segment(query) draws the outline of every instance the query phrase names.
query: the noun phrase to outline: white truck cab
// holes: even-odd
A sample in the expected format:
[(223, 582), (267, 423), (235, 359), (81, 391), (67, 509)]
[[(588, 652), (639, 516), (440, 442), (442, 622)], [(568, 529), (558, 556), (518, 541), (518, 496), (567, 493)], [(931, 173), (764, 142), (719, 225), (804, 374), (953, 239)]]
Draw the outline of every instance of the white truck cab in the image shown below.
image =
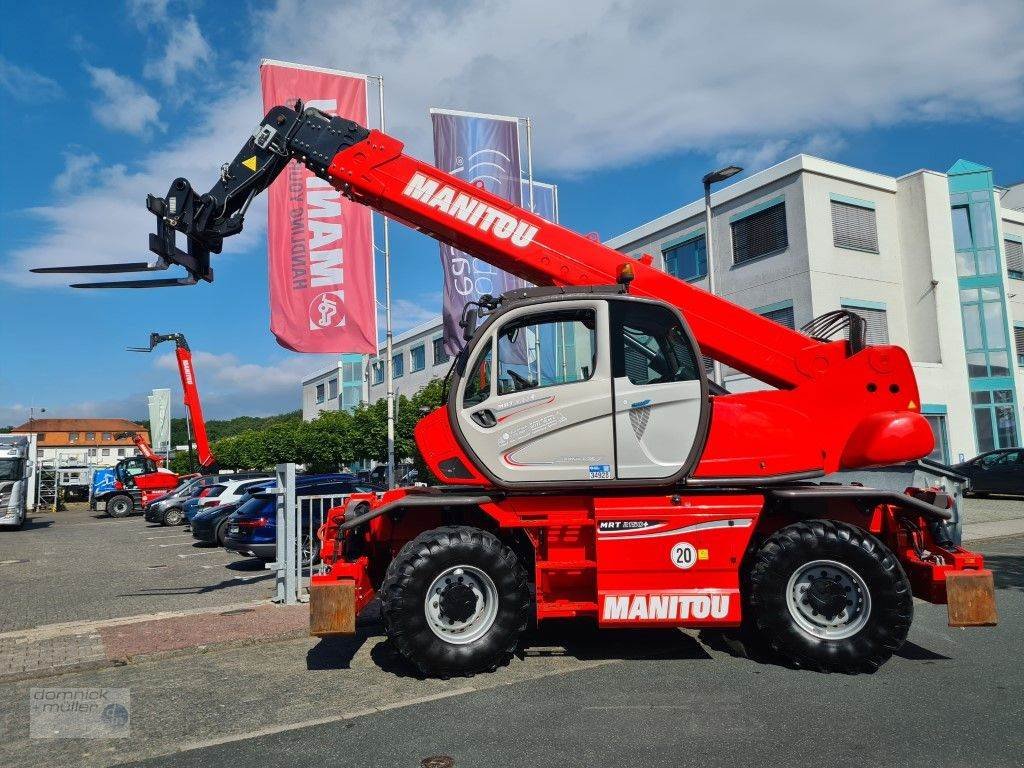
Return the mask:
[(26, 519), (29, 500), (28, 488), (33, 466), (29, 458), (31, 445), (29, 437), (22, 435), (0, 435), (0, 528), (20, 528)]

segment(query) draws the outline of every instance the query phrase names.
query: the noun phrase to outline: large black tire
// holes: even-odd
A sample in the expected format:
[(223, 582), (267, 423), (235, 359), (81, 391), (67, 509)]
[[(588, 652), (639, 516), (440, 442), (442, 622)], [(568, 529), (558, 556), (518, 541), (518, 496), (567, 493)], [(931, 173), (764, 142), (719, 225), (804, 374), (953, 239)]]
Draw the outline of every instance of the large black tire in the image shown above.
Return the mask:
[(186, 520), (183, 508), (176, 506), (172, 506), (165, 511), (162, 519), (161, 524), (165, 526), (177, 526), (183, 524)]
[[(766, 641), (773, 651), (795, 666), (825, 672), (857, 673), (874, 671), (904, 643), (912, 621), (913, 605), (911, 586), (898, 560), (886, 546), (871, 534), (854, 526), (830, 520), (812, 520), (789, 525), (772, 534), (755, 554), (746, 577), (746, 610), (756, 636)], [(816, 623), (838, 622), (838, 627), (820, 626)], [(821, 567), (807, 568), (812, 561), (824, 563)]]
[(224, 547), (229, 523), (229, 518), (224, 518), (218, 525), (215, 531), (215, 543), (217, 546)]
[(115, 494), (107, 499), (106, 504), (106, 512), (110, 517), (117, 518), (123, 518), (131, 515), (134, 510), (134, 502), (131, 496), (127, 494)]
[[(423, 675), (437, 677), (468, 676), (479, 672), (492, 671), (508, 663), (531, 616), (531, 596), (526, 572), (511, 549), (490, 533), (472, 527), (450, 526), (427, 531), (405, 545), (389, 566), (380, 591), (382, 614), (387, 635), (399, 652), (416, 666)], [(450, 642), (437, 633), (428, 619), (426, 597), (434, 581), (450, 570), (466, 567), (491, 579), (497, 598), (493, 619), (486, 623), (481, 619), (478, 628), (487, 627), (483, 634), (469, 642)], [(454, 611), (483, 609), (486, 602), (469, 596), (468, 609), (461, 579), (453, 572), (451, 585), (456, 591), (447, 595), (452, 607), (440, 609)]]

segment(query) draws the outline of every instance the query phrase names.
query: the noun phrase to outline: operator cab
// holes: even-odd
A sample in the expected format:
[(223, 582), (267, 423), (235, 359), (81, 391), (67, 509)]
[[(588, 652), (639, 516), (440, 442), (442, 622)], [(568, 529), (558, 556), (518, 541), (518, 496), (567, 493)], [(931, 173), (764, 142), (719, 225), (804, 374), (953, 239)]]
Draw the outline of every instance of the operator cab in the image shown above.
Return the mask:
[(151, 459), (139, 456), (122, 459), (115, 467), (115, 477), (119, 481), (126, 487), (134, 485), (133, 478), (139, 475), (156, 473), (158, 469), (156, 463)]
[(709, 419), (708, 384), (694, 338), (680, 312), (663, 303), (629, 296), (616, 287), (596, 287), (571, 293), (561, 289), (537, 288), (506, 294), (471, 341), (456, 366), (448, 408), (457, 439), (476, 464), (497, 485), (586, 483), (661, 484), (684, 476), (692, 469), (702, 449)]

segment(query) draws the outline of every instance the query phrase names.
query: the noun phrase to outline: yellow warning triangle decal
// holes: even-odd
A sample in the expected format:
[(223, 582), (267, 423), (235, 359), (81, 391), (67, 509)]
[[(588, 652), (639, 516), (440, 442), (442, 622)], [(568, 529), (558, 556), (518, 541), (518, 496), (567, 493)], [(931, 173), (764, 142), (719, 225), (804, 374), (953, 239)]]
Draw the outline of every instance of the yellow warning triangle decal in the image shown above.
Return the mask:
[(242, 165), (248, 168), (250, 171), (255, 172), (257, 168), (257, 156), (253, 156), (250, 158), (242, 161)]
[(910, 410), (915, 410), (917, 409), (917, 405), (914, 401), (910, 401), (908, 408)]

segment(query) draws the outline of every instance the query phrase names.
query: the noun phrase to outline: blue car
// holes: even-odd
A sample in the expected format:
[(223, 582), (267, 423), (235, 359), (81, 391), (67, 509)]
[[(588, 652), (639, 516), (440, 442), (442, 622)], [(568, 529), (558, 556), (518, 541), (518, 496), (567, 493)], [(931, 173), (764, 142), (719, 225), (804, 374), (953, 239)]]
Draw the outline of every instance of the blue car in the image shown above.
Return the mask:
[(244, 495), (230, 502), (213, 506), (200, 507), (192, 512), (189, 518), (189, 526), (193, 537), (200, 542), (223, 546), (225, 541), (230, 517), (238, 508), (242, 504), (249, 499), (251, 494), (270, 488), (276, 484), (276, 480), (265, 480), (247, 489)]
[[(332, 505), (331, 500), (310, 499), (305, 505), (301, 500), (308, 497), (327, 496), (336, 497), (356, 493), (376, 492), (378, 488), (363, 481), (354, 474), (300, 475), (296, 481), (296, 495), (302, 520), (302, 555), (303, 565), (308, 566), (319, 562), (320, 543), (316, 536), (316, 532)], [(228, 525), (223, 544), (228, 551), (235, 551), (270, 562), (276, 559), (276, 519), (275, 494), (264, 490), (253, 492), (228, 519)]]

